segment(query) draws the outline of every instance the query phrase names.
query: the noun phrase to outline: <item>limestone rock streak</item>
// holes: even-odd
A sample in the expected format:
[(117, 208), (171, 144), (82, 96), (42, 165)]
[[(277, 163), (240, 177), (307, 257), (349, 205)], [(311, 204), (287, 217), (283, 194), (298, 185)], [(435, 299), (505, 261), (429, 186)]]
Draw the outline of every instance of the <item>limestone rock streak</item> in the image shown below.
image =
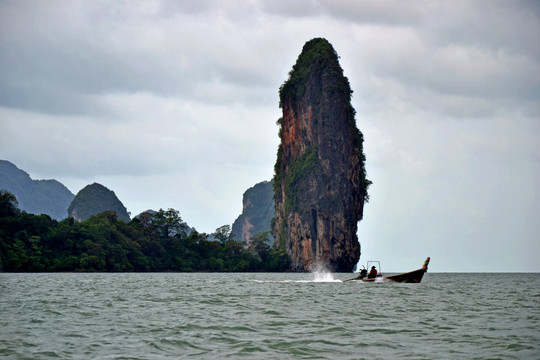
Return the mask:
[(367, 189), (371, 183), (366, 177), (365, 158), (363, 151), (363, 136), (356, 126), (355, 111), (351, 104), (352, 93), (348, 79), (344, 75), (335, 50), (326, 39), (316, 38), (307, 42), (289, 74), (289, 78), (280, 88), (280, 105), (283, 117), (278, 120), (280, 127), (280, 140), (274, 174), (275, 212), (273, 231), (277, 246), (285, 249), (289, 255), (293, 271), (313, 271), (320, 267), (333, 271), (351, 272), (360, 258), (360, 245), (356, 234), (358, 223), (362, 218), (364, 204), (368, 199)]

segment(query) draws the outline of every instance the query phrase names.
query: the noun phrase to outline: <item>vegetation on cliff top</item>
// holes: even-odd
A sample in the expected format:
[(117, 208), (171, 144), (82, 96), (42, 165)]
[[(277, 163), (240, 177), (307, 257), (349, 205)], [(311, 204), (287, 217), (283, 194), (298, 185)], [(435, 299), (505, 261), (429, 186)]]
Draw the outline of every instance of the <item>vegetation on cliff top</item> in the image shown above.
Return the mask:
[[(289, 78), (280, 88), (280, 108), (284, 101), (295, 101), (303, 97), (306, 91), (310, 76), (315, 75), (324, 78), (336, 79), (324, 90), (334, 93), (345, 95), (350, 102), (352, 91), (348, 79), (343, 75), (343, 71), (339, 63), (339, 57), (333, 47), (326, 39), (320, 38), (316, 38), (307, 42), (304, 46), (301, 53), (292, 69), (289, 73)], [(313, 93), (315, 102), (319, 101), (321, 95), (320, 88), (310, 89)]]

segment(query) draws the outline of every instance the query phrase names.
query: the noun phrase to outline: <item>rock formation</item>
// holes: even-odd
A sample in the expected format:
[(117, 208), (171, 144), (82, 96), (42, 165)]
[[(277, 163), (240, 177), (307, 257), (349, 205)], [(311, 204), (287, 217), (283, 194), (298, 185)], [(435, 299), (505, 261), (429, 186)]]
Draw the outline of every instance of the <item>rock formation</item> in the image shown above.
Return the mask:
[(66, 218), (66, 210), (73, 199), (75, 195), (70, 192), (65, 186), (56, 180), (35, 180), (31, 178), (29, 174), (22, 170), (12, 163), (4, 160), (0, 160), (0, 190), (7, 190), (15, 195), (20, 209), (32, 214), (48, 214), (52, 219), (61, 220)]
[(126, 222), (130, 222), (130, 216), (125, 207), (117, 197), (114, 192), (102, 185), (97, 183), (92, 183), (94, 184), (88, 185), (78, 192), (68, 208), (68, 215), (78, 221), (86, 220), (91, 216), (106, 211), (115, 211), (117, 218)]
[(265, 181), (255, 185), (244, 192), (243, 197), (243, 209), (242, 213), (235, 221), (232, 226), (232, 232), (237, 240), (249, 243), (253, 235), (262, 232), (271, 231), (271, 221), (274, 216), (275, 209), (274, 206), (274, 196), (273, 185), (271, 181)]
[(364, 202), (368, 199), (367, 189), (371, 182), (366, 177), (363, 148), (363, 136), (356, 126), (354, 109), (351, 104), (351, 87), (339, 64), (338, 55), (326, 39), (316, 38), (306, 43), (290, 73), (288, 80), (280, 87), (280, 104), (283, 116), (278, 121), (281, 141), (275, 166), (274, 184), (275, 198), (275, 214), (273, 229), (276, 245), (285, 248), (291, 259), (292, 271), (311, 271), (320, 266), (332, 271), (352, 271), (360, 256), (360, 247), (356, 233), (358, 221), (362, 219)]

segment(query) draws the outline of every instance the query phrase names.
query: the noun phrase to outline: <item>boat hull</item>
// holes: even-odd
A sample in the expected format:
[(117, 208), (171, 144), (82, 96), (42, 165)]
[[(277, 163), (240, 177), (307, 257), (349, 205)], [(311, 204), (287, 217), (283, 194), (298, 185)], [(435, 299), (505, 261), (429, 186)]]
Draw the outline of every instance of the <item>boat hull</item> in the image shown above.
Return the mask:
[(422, 279), (425, 272), (425, 270), (423, 269), (419, 269), (409, 272), (400, 274), (392, 275), (384, 277), (384, 279), (387, 279), (395, 282), (404, 283), (420, 283)]

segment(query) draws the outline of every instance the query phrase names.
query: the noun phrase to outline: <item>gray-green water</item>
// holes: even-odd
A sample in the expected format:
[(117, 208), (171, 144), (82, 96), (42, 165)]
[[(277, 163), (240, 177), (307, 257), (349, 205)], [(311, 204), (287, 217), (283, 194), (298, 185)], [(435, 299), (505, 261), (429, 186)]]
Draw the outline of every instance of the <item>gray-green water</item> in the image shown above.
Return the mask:
[(215, 359), (219, 358), (246, 359), (383, 359), (409, 358), (448, 359), (497, 358), (540, 359), (540, 274), (427, 274), (421, 284), (372, 283), (340, 282), (351, 274), (193, 274), (173, 273), (69, 274), (0, 274), (0, 358), (15, 359)]

